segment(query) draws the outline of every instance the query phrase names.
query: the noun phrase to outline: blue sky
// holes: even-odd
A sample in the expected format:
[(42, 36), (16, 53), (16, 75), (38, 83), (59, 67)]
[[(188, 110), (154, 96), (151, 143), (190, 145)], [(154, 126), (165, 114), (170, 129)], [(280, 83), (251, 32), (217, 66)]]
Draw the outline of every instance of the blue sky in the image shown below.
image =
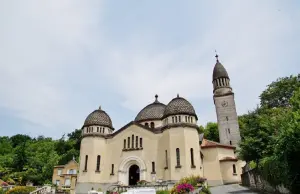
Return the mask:
[(243, 1), (236, 0), (178, 1), (135, 0), (121, 1), (110, 0), (106, 1), (64, 1), (0, 1), (0, 8), (0, 134), (9, 136), (20, 133), (35, 136), (41, 135), (59, 138), (64, 134), (81, 127), (87, 115), (100, 106), (110, 115), (116, 130), (130, 122), (143, 107), (154, 101), (154, 95), (158, 93), (160, 102), (167, 103), (178, 94), (193, 103), (201, 125), (209, 121), (217, 121), (212, 97), (212, 70), (215, 63), (214, 50), (218, 51), (221, 63), (227, 68), (235, 95), (238, 114), (242, 114), (254, 108), (259, 102), (259, 95), (271, 81), (283, 76), (299, 73), (300, 27), (300, 4), (296, 1), (255, 0)]

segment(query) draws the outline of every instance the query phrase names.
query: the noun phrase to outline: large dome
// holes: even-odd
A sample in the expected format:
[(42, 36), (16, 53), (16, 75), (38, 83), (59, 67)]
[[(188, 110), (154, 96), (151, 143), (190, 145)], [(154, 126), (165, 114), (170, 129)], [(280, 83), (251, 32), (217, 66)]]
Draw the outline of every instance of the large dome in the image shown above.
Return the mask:
[(177, 97), (171, 100), (168, 104), (165, 109), (163, 118), (165, 118), (172, 115), (184, 114), (194, 116), (198, 119), (194, 109), (190, 102), (189, 102), (185, 99), (181, 97), (180, 98), (178, 94)]
[(112, 124), (112, 122), (109, 116), (105, 111), (101, 110), (101, 107), (98, 107), (100, 108), (96, 110), (89, 114), (86, 119), (84, 123), (84, 126), (98, 125), (102, 126), (111, 127), (109, 128), (113, 129)]
[(162, 118), (165, 110), (166, 105), (162, 103), (160, 103), (157, 99), (158, 96), (156, 94), (155, 98), (156, 98), (154, 102), (148, 105), (141, 110), (138, 114), (135, 119), (135, 121), (142, 122), (140, 121), (154, 120), (158, 120)]

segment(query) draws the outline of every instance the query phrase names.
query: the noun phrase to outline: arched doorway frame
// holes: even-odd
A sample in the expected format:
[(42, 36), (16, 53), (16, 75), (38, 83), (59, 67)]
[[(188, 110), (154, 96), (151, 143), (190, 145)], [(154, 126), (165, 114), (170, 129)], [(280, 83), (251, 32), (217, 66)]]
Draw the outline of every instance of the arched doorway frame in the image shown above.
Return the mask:
[(129, 169), (132, 165), (136, 165), (139, 167), (140, 171), (140, 180), (146, 180), (146, 171), (147, 171), (145, 162), (140, 158), (136, 156), (130, 156), (126, 158), (120, 163), (120, 164), (118, 172), (118, 179), (119, 183), (126, 185), (130, 184), (129, 183), (129, 178), (128, 180), (129, 174)]

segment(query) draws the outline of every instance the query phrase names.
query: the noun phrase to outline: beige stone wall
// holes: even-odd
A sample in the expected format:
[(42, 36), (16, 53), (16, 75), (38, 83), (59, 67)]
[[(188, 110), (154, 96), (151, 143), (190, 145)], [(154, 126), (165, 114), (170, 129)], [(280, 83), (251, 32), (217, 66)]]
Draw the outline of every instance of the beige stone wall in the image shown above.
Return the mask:
[(236, 162), (232, 161), (222, 161), (224, 162), (220, 162), (221, 168), (222, 177), (223, 181), (224, 184), (235, 183), (240, 182), (240, 178), (238, 177), (240, 177), (237, 173), (233, 173), (233, 165), (236, 165), (236, 169), (237, 169), (237, 165)]
[[(180, 127), (168, 129), (159, 134), (155, 134), (134, 124), (133, 124), (110, 139), (104, 139), (103, 137), (91, 136), (84, 137), (81, 143), (80, 161), (80, 176), (77, 182), (86, 183), (115, 183), (120, 182), (124, 184), (128, 184), (128, 173), (129, 167), (133, 164), (140, 166), (140, 178), (151, 182), (159, 179), (166, 180), (178, 180), (185, 176), (192, 175), (203, 175), (200, 165), (201, 163), (200, 158), (199, 137), (196, 129), (187, 127)], [(181, 168), (176, 168), (176, 148), (180, 148), (180, 160)], [(95, 172), (96, 166), (97, 155), (101, 155), (100, 172)], [(190, 149), (193, 148), (195, 169), (191, 167), (191, 160)], [(85, 159), (85, 155), (88, 155), (88, 165), (87, 172), (84, 172)], [(138, 148), (140, 148), (140, 138), (142, 138), (143, 144), (142, 149), (136, 149), (136, 137), (138, 137)], [(155, 175), (152, 171), (152, 162), (155, 162)], [(166, 151), (167, 149), (168, 164), (168, 168), (166, 169)], [(132, 149), (132, 135), (134, 135), (134, 149)], [(128, 137), (130, 137), (130, 150), (128, 150)], [(111, 175), (112, 168), (112, 164), (114, 164), (114, 175)], [(124, 150), (124, 140), (126, 140), (126, 150)]]
[(207, 181), (210, 186), (222, 185), (223, 183), (222, 175), (219, 160), (218, 149), (216, 148), (206, 148), (201, 150), (204, 156), (203, 165), (204, 177), (207, 178)]

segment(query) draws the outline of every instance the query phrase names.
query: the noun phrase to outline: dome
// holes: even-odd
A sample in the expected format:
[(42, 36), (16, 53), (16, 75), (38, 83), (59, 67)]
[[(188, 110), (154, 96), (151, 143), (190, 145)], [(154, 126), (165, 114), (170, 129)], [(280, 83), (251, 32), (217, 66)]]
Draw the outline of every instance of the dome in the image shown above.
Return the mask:
[(220, 78), (229, 78), (228, 74), (226, 70), (222, 64), (217, 60), (217, 64), (216, 62), (213, 72), (213, 80)]
[(109, 128), (113, 129), (112, 124), (112, 122), (109, 116), (105, 111), (101, 110), (101, 107), (98, 107), (100, 108), (96, 110), (89, 114), (86, 119), (84, 123), (84, 127), (85, 126), (97, 125), (111, 127)]
[(137, 115), (135, 119), (135, 121), (139, 121), (154, 120), (158, 120), (162, 118), (165, 110), (166, 105), (162, 103), (160, 103), (157, 99), (158, 96), (156, 94), (155, 98), (156, 98), (154, 102), (148, 105), (141, 110)]
[(198, 119), (194, 109), (190, 102), (189, 102), (185, 99), (181, 97), (180, 98), (178, 94), (177, 97), (171, 100), (166, 107), (164, 113), (164, 118), (172, 115), (183, 114), (194, 116)]

